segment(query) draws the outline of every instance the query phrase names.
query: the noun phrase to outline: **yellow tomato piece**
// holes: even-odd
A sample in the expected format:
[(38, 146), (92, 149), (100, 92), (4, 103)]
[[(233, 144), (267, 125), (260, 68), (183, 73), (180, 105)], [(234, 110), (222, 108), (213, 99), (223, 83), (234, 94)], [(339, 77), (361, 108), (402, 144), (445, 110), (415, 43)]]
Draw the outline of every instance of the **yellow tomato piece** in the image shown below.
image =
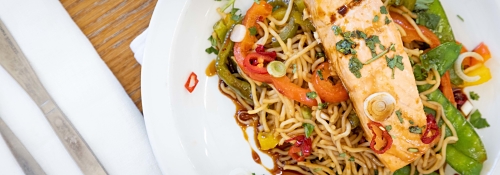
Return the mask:
[(258, 140), (260, 145), (260, 149), (263, 150), (268, 150), (276, 147), (276, 146), (279, 142), (280, 141), (276, 138), (275, 138), (273, 133), (259, 132), (258, 135)]
[(491, 73), (489, 68), (483, 65), (482, 66), (478, 68), (467, 73), (466, 74), (466, 75), (471, 76), (480, 76), (480, 78), (478, 81), (470, 82), (464, 81), (464, 86), (472, 86), (482, 84), (488, 81), (492, 78)]

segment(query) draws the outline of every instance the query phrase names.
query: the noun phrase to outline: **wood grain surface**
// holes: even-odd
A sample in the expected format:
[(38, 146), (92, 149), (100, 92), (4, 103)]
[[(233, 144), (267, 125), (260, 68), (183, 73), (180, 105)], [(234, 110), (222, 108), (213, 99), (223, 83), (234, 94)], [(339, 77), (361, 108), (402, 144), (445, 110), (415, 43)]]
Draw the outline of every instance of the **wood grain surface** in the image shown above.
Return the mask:
[(73, 19), (83, 32), (89, 39), (101, 57), (115, 75), (130, 97), (142, 113), (140, 76), (141, 74), (141, 65), (137, 63), (129, 46), (132, 40), (141, 33), (148, 27), (157, 0), (60, 0), (60, 1)]

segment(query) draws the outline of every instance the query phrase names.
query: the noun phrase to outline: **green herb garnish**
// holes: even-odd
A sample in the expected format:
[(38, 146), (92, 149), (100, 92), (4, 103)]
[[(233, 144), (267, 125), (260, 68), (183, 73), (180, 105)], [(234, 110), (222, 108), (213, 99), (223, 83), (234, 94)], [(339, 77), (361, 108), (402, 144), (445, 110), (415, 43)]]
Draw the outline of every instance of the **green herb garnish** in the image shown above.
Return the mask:
[(352, 56), (349, 61), (349, 66), (348, 64), (350, 72), (354, 74), (357, 77), (355, 78), (360, 78), (361, 76), (360, 70), (363, 68), (363, 64), (357, 57), (353, 56)]
[(387, 10), (385, 6), (381, 6), (380, 8), (380, 12), (383, 14), (388, 14)]
[(490, 126), (488, 122), (487, 122), (485, 118), (482, 118), (482, 116), (479, 110), (475, 110), (470, 116), (470, 122), (475, 128), (479, 129), (483, 128), (488, 127)]
[(320, 103), (318, 104), (319, 108), (320, 109), (326, 109), (328, 107), (328, 103)]
[(377, 15), (375, 15), (372, 21), (373, 22), (378, 22), (379, 18), (379, 16)]
[(260, 5), (260, 0), (254, 0), (255, 3)]
[(435, 14), (423, 12), (419, 12), (416, 21), (417, 24), (426, 26), (427, 28), (431, 29), (436, 30), (438, 26), (441, 19), (441, 17)]
[(392, 78), (394, 79), (395, 68), (397, 68), (401, 70), (401, 71), (404, 70), (404, 66), (402, 60), (403, 57), (399, 55), (395, 55), (394, 58), (390, 58), (386, 56), (386, 58), (387, 64), (390, 69), (392, 69)]
[(309, 138), (314, 130), (314, 125), (313, 125), (309, 123), (304, 123), (302, 126), (304, 127), (305, 133), (306, 138)]
[(416, 134), (421, 134), (422, 133), (422, 129), (420, 127), (416, 126), (410, 126), (409, 129), (410, 132)]
[(457, 15), (458, 18), (463, 22), (464, 22), (464, 19), (459, 15)]
[(318, 52), (316, 56), (318, 58), (324, 57), (325, 56), (323, 52)]
[[(392, 45), (387, 49), (375, 56), (366, 62), (362, 64), (366, 65), (369, 64), (374, 61), (381, 57), (387, 53), (388, 53), (390, 49), (394, 47), (394, 44), (390, 44)], [(381, 43), (380, 46), (382, 46)], [(387, 59), (387, 56), (386, 57)]]
[(480, 96), (476, 93), (474, 91), (470, 91), (469, 94), (471, 99), (474, 100), (479, 100)]
[(293, 66), (292, 73), (296, 73), (297, 69), (297, 65), (295, 64), (293, 64), (292, 68)]
[(391, 125), (387, 125), (386, 127), (385, 125), (385, 129), (387, 130), (388, 133), (391, 129), (392, 131), (392, 126)]
[(356, 47), (356, 43), (354, 42), (350, 39), (342, 39), (336, 43), (336, 47), (337, 51), (338, 51), (344, 54), (345, 55), (352, 54), (356, 54), (356, 52), (354, 48)]
[(342, 153), (338, 155), (341, 157), (345, 157), (346, 155), (346, 153)]
[(388, 23), (393, 22), (386, 16), (385, 20), (385, 24), (390, 24)]
[(409, 122), (412, 126), (414, 123), (414, 121), (413, 120), (409, 120)]
[(306, 93), (307, 98), (311, 99), (315, 99), (317, 97), (317, 93), (313, 91), (309, 92)]
[(249, 29), (250, 35), (255, 36), (257, 34), (257, 30), (256, 27), (250, 27)]
[(218, 54), (218, 50), (213, 47), (208, 47), (210, 48), (205, 49), (205, 52), (209, 54), (213, 53), (217, 55)]
[(338, 35), (342, 33), (342, 31), (340, 27), (341, 26), (333, 25), (332, 27), (332, 31), (333, 30), (335, 35)]
[(324, 80), (323, 75), (321, 70), (317, 70), (317, 72), (316, 72), (320, 79), (320, 80)]
[(403, 119), (402, 114), (400, 110), (398, 110), (395, 112), (401, 124), (403, 124), (404, 120)]
[(349, 161), (354, 162), (355, 160), (355, 159), (352, 155), (349, 159)]

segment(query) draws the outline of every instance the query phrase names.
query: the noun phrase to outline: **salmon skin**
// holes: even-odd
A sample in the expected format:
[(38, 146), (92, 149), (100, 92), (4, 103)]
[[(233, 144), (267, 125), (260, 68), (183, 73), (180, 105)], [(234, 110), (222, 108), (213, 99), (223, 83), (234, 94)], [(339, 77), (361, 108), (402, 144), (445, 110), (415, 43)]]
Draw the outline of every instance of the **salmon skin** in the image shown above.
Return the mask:
[[(371, 141), (373, 136), (372, 131), (368, 127), (368, 123), (374, 121), (392, 128), (389, 132), (393, 140), (392, 146), (385, 152), (377, 155), (381, 162), (393, 172), (412, 162), (428, 150), (430, 146), (421, 141), (422, 134), (414, 131), (410, 132), (410, 127), (418, 127), (425, 131), (426, 118), (416, 85), (410, 61), (404, 49), (400, 34), (383, 4), (380, 0), (305, 0), (306, 5), (333, 70), (335, 70), (349, 93), (350, 98), (363, 127), (367, 140)], [(364, 102), (370, 95), (381, 92), (391, 95), (394, 100), (394, 110), (385, 117), (379, 118), (369, 118), (365, 110)], [(346, 38), (345, 32), (351, 32)]]

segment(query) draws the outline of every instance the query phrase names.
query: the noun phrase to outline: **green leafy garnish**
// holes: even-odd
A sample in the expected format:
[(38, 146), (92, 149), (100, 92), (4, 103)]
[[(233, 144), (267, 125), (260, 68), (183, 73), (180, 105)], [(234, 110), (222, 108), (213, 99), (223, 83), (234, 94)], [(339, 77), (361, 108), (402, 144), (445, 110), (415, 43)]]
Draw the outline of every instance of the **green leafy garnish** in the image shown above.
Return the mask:
[(317, 93), (313, 91), (309, 92), (306, 93), (307, 98), (311, 99), (315, 99), (317, 97)]
[(479, 129), (483, 128), (488, 127), (490, 126), (488, 122), (487, 122), (485, 118), (482, 118), (482, 116), (479, 110), (475, 110), (470, 116), (470, 122), (475, 128)]
[(349, 161), (354, 162), (355, 160), (355, 159), (352, 155), (349, 159)]
[(313, 171), (316, 172), (322, 171), (322, 168), (314, 168)]
[(260, 4), (260, 0), (255, 0), (253, 1), (257, 4)]
[(296, 73), (297, 69), (297, 65), (295, 64), (293, 64), (292, 68), (293, 66), (292, 73)]
[(249, 29), (250, 35), (255, 36), (257, 34), (257, 30), (256, 27), (250, 27)]
[(434, 30), (436, 30), (439, 23), (441, 19), (440, 16), (437, 15), (432, 13), (420, 12), (417, 17), (416, 22), (417, 24), (426, 26), (428, 28)]
[(387, 10), (385, 6), (381, 6), (380, 8), (380, 12), (383, 14), (388, 14)]
[(241, 14), (237, 14), (239, 15), (235, 14), (241, 9), (237, 8), (233, 8), (230, 13), (231, 15), (231, 19), (235, 21), (239, 21), (243, 18)]
[(304, 127), (305, 133), (306, 138), (309, 138), (314, 130), (314, 125), (313, 125), (309, 123), (304, 123), (302, 126)]
[(403, 120), (401, 111), (399, 110), (398, 110), (395, 112), (401, 124), (403, 124), (404, 120)]
[(324, 57), (325, 56), (323, 52), (318, 52), (316, 56), (318, 58)]
[(387, 64), (390, 69), (392, 69), (392, 77), (394, 80), (394, 76), (395, 68), (397, 68), (401, 70), (401, 71), (404, 70), (404, 66), (402, 60), (403, 57), (399, 55), (395, 55), (394, 58), (390, 58), (386, 56), (386, 58)]
[(417, 81), (421, 81), (426, 79), (428, 75), (426, 71), (422, 68), (420, 64), (418, 64), (413, 67), (413, 72), (414, 76)]
[(416, 134), (421, 134), (422, 133), (422, 129), (420, 127), (416, 126), (410, 126), (409, 129), (410, 132)]
[(374, 175), (379, 175), (379, 174), (378, 170), (374, 170)]
[(335, 35), (338, 35), (342, 33), (342, 31), (340, 27), (341, 26), (333, 25), (332, 27), (332, 31), (333, 30)]
[(409, 120), (409, 122), (412, 126), (414, 123), (414, 121), (413, 120)]
[(457, 15), (458, 18), (463, 22), (464, 22), (464, 19), (459, 15)]
[(379, 16), (377, 15), (375, 15), (372, 21), (373, 22), (378, 22), (379, 18)]
[(207, 39), (211, 42), (211, 46), (213, 47), (217, 46), (217, 42), (215, 38), (214, 39), (212, 35)]
[(378, 36), (376, 35), (372, 35), (366, 39), (365, 40), (365, 45), (371, 50), (373, 58), (376, 54), (376, 44), (380, 44), (380, 41)]
[(479, 100), (480, 96), (476, 93), (474, 91), (470, 91), (470, 93), (469, 94), (471, 99), (474, 100)]
[(388, 23), (393, 22), (386, 16), (385, 20), (385, 24), (390, 24)]
[(320, 80), (324, 80), (323, 75), (321, 70), (317, 70), (317, 72), (316, 72), (320, 79)]
[[(391, 44), (389, 48), (386, 50), (384, 50), (384, 51), (373, 57), (369, 60), (366, 62), (362, 64), (366, 65), (369, 64), (374, 61), (381, 57), (387, 53), (388, 53), (390, 49), (394, 47), (394, 44)], [(385, 47), (384, 46), (380, 44), (379, 46), (381, 46), (385, 49)]]
[(392, 131), (392, 126), (391, 125), (387, 125), (386, 127), (385, 125), (385, 129), (387, 130), (388, 133), (391, 129)]
[(342, 39), (336, 43), (336, 47), (337, 51), (338, 51), (344, 54), (345, 55), (352, 54), (356, 54), (356, 52), (354, 48), (356, 47), (356, 43), (354, 42), (350, 39)]
[(434, 3), (434, 0), (417, 0), (415, 5), (414, 10), (417, 11), (425, 10), (429, 9), (429, 3), (430, 5), (433, 1)]
[(212, 54), (213, 53), (217, 55), (218, 54), (218, 50), (213, 47), (208, 47), (210, 48), (205, 49), (205, 52), (209, 54)]
[(346, 155), (346, 153), (342, 153), (338, 155), (341, 157), (345, 157)]
[(328, 107), (328, 103), (320, 103), (318, 104), (319, 108), (320, 109), (326, 109)]
[(353, 56), (352, 56), (349, 61), (349, 64), (348, 64), (350, 72), (354, 74), (356, 78), (360, 78), (361, 76), (360, 70), (363, 68), (363, 64), (357, 57)]

